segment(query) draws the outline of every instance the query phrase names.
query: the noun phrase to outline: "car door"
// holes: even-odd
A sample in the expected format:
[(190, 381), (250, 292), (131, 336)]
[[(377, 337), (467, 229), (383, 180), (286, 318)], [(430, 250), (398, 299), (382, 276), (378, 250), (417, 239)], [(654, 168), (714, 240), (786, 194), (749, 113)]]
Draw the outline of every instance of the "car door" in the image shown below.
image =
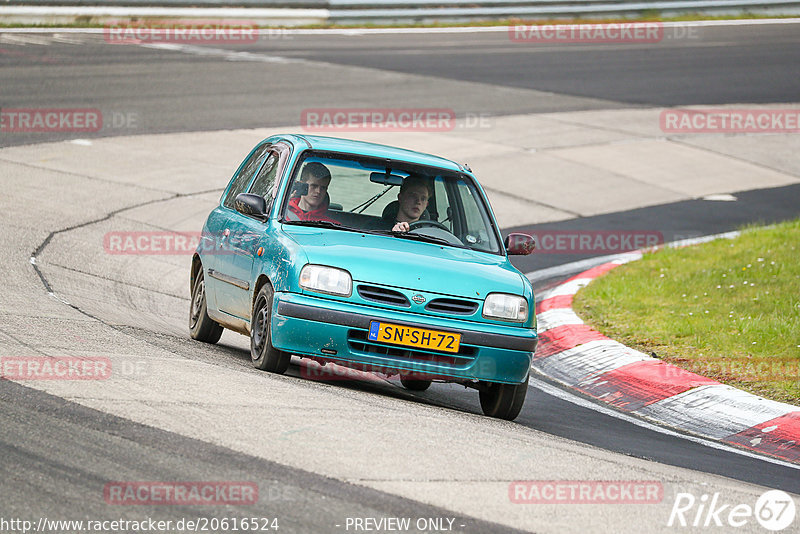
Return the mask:
[(220, 205), (209, 214), (200, 237), (199, 253), (204, 270), (204, 279), (207, 307), (212, 315), (219, 309), (217, 298), (217, 287), (220, 282), (211, 275), (218, 269), (218, 261), (222, 236), (228, 222), (228, 212)]
[[(250, 319), (253, 296), (253, 267), (260, 248), (262, 252), (261, 260), (268, 261), (269, 257), (264, 255), (263, 250), (272, 250), (271, 237), (266, 231), (267, 222), (257, 218), (247, 216), (234, 211), (227, 220), (227, 228), (229, 232), (227, 248), (230, 252), (226, 262), (226, 274), (232, 279), (226, 291), (229, 296), (225, 301), (224, 312), (246, 321)], [(277, 184), (289, 155), (289, 147), (281, 142), (271, 148), (260, 169), (257, 176), (246, 192), (253, 194), (257, 194), (265, 198), (269, 213), (276, 191)]]
[(207, 272), (206, 281), (207, 298), (214, 303), (216, 309), (225, 313), (233, 307), (232, 300), (238, 296), (233, 289), (238, 284), (243, 284), (247, 280), (239, 280), (233, 274), (236, 265), (235, 252), (230, 245), (230, 223), (231, 215), (236, 213), (234, 209), (234, 201), (237, 195), (246, 191), (269, 154), (272, 146), (269, 142), (256, 147), (245, 160), (227, 188), (220, 206), (212, 212), (207, 229), (208, 235), (203, 236), (207, 259), (203, 261)]

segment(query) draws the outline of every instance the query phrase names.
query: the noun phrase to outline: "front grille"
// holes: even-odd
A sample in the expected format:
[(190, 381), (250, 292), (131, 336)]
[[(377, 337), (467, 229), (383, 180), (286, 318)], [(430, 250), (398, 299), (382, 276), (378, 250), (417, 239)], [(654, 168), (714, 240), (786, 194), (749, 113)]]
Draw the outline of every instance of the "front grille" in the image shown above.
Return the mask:
[(395, 306), (410, 307), (410, 303), (406, 297), (403, 294), (393, 290), (375, 286), (359, 285), (357, 289), (358, 293), (363, 299), (371, 301)]
[(367, 332), (360, 330), (350, 330), (348, 334), (348, 342), (352, 350), (373, 355), (387, 356), (393, 358), (416, 362), (429, 363), (439, 365), (447, 365), (455, 367), (464, 367), (469, 365), (476, 356), (477, 348), (469, 346), (461, 345), (457, 353), (438, 353), (378, 343), (368, 339)]
[(470, 315), (474, 314), (478, 307), (478, 303), (463, 300), (444, 298), (440, 298), (431, 301), (425, 308), (429, 311), (450, 314)]

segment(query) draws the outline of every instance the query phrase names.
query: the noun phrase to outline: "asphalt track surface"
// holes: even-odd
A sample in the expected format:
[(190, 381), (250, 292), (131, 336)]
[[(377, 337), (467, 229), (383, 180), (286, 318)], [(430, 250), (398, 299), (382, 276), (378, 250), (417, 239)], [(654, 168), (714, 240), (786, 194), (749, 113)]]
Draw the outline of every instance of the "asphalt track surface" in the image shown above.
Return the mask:
[[(95, 136), (299, 125), (302, 111), (309, 108), (390, 107), (450, 108), (461, 118), (469, 114), (499, 115), (631, 107), (795, 102), (800, 94), (800, 34), (795, 23), (768, 27), (716, 26), (666, 30), (662, 42), (650, 44), (512, 42), (505, 31), (459, 34), (296, 35), (278, 33), (251, 44), (190, 46), (192, 54), (170, 49), (170, 44), (152, 43), (159, 48), (107, 44), (102, 35), (59, 34), (55, 39), (7, 33), (0, 41), (3, 88), (0, 104), (4, 108), (51, 107), (99, 108), (107, 115), (136, 116), (136, 123), (110, 127)], [(52, 133), (3, 136), (0, 146), (55, 140), (66, 136)], [(332, 65), (369, 67), (342, 77)], [(299, 61), (320, 66), (316, 73), (298, 72)]]
[[(781, 187), (737, 192), (737, 202), (714, 202), (698, 199), (677, 202), (607, 214), (575, 218), (570, 220), (515, 227), (507, 230), (533, 233), (556, 229), (563, 231), (589, 231), (597, 229), (657, 232), (660, 241), (666, 243), (736, 230), (747, 224), (769, 224), (795, 218), (798, 214), (798, 200), (800, 196), (800, 186), (790, 185)], [(588, 254), (539, 253), (513, 259), (515, 265), (525, 273), (591, 258)]]
[[(4, 430), (0, 443), (3, 458), (2, 517), (41, 517), (55, 519), (105, 518), (109, 515), (106, 502), (86, 497), (100, 494), (111, 473), (126, 480), (258, 480), (261, 499), (256, 505), (244, 507), (232, 505), (214, 508), (213, 512), (192, 506), (146, 506), (148, 516), (160, 521), (207, 517), (244, 519), (254, 517), (266, 519), (269, 526), (277, 518), (277, 525), (292, 532), (326, 532), (335, 530), (336, 524), (344, 524), (346, 517), (454, 517), (448, 511), (403, 498), (285, 466), (99, 412), (4, 380), (0, 386), (0, 425)], [(461, 532), (514, 532), (506, 527), (470, 518), (458, 518), (456, 524)], [(143, 511), (136, 506), (114, 512), (114, 519), (141, 520)]]
[[(293, 77), (291, 62), (266, 70), (262, 62), (133, 46), (110, 46), (97, 37), (67, 37), (42, 44), (1, 39), (2, 107), (90, 107), (137, 116), (136, 126), (104, 131), (99, 136), (230, 129), (296, 124), (302, 110), (311, 107), (433, 107), (447, 105), (461, 115), (472, 113), (505, 114), (665, 105), (718, 104), (741, 102), (796, 102), (800, 91), (800, 35), (796, 26), (770, 28), (701, 28), (696, 37), (638, 46), (554, 45), (511, 44), (505, 34), (346, 37), (310, 35), (276, 39), (231, 50), (328, 64), (317, 79)], [(305, 531), (331, 531), (334, 518), (381, 515), (452, 516), (450, 512), (404, 498), (306, 472), (106, 414), (4, 380), (0, 384), (0, 449), (3, 455), (0, 495), (4, 516), (20, 515), (61, 517), (102, 515), (105, 506), (85, 499), (110, 479), (235, 479), (247, 476), (260, 480), (264, 493), (274, 488), (275, 498), (257, 516), (276, 513)], [(615, 452), (800, 494), (797, 470), (645, 429), (550, 395), (534, 385), (517, 424)], [(741, 193), (736, 204), (690, 201), (549, 224), (549, 229), (603, 228), (660, 229), (666, 238), (723, 232), (748, 222), (770, 222), (798, 216), (800, 187), (787, 187)], [(369, 383), (335, 386), (470, 413), (479, 413), (474, 392), (436, 385), (427, 393), (413, 396), (391, 384)], [(583, 258), (575, 255), (531, 256), (516, 263), (525, 272)], [(335, 65), (364, 66), (386, 72), (386, 78), (335, 78)], [(71, 138), (74, 134), (26, 134), (0, 138), (0, 147)], [(227, 355), (226, 367), (252, 373), (242, 348), (222, 345), (212, 355)], [(153, 333), (143, 330), (132, 333), (190, 354), (186, 341), (165, 334), (155, 324)], [(463, 531), (485, 532), (508, 531), (508, 527), (460, 517)], [(196, 510), (160, 509), (152, 512), (166, 518), (199, 515)], [(472, 82), (474, 91), (453, 93), (449, 81)], [(490, 98), (498, 86), (521, 98)], [(542, 281), (539, 290), (559, 280)], [(427, 75), (427, 81), (415, 80), (414, 75)], [(299, 376), (294, 365), (289, 376)]]

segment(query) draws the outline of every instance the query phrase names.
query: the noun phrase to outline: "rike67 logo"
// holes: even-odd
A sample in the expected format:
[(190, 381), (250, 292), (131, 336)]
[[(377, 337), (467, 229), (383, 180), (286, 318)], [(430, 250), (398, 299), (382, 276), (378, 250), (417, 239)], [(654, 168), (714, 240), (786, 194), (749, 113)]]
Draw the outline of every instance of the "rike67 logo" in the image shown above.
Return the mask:
[(761, 495), (754, 505), (728, 503), (723, 500), (718, 492), (712, 495), (704, 494), (698, 498), (690, 493), (677, 493), (667, 524), (668, 527), (732, 527), (736, 528), (751, 524), (754, 518), (763, 528), (772, 531), (781, 531), (793, 525), (796, 514), (796, 506), (791, 496), (781, 490), (770, 490)]

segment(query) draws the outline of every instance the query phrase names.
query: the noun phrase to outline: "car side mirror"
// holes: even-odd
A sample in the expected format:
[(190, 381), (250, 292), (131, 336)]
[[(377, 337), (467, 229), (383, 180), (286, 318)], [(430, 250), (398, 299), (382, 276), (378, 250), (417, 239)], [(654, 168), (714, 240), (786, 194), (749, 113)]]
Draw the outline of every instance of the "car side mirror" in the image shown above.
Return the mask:
[(505, 238), (504, 245), (509, 255), (526, 255), (531, 254), (534, 250), (536, 245), (534, 237), (530, 235), (522, 233), (511, 233)]
[(234, 207), (236, 211), (244, 215), (264, 220), (267, 218), (267, 207), (266, 200), (259, 195), (246, 193), (241, 193), (235, 198)]

